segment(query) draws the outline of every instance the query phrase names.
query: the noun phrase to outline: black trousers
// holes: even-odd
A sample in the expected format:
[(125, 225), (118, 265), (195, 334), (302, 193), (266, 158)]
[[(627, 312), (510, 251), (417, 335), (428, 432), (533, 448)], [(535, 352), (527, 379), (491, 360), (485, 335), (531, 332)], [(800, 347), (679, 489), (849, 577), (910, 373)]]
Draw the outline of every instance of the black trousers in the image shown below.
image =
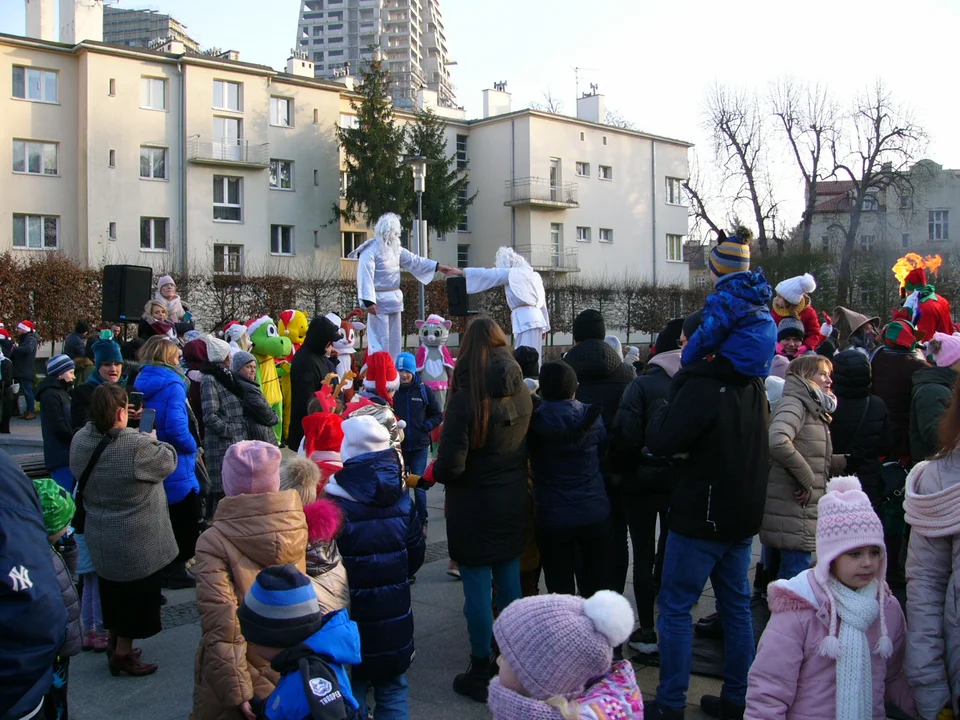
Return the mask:
[[(553, 528), (537, 524), (536, 529), (537, 542), (540, 552), (547, 592), (563, 594), (578, 594), (588, 598), (600, 589), (612, 589), (612, 574), (611, 551), (612, 546), (611, 523), (609, 518), (598, 523), (564, 528)], [(579, 557), (581, 562), (575, 561)]]
[(179, 502), (169, 505), (168, 508), (174, 535), (178, 546), (177, 562), (181, 563), (185, 562), (194, 556), (196, 542), (198, 535), (198, 520), (200, 516), (200, 508), (199, 495), (195, 490)]
[[(625, 505), (633, 551), (633, 583), (640, 625), (644, 629), (654, 629), (654, 608), (657, 591), (659, 587), (666, 545), (667, 521), (670, 497), (667, 493), (655, 494), (627, 492), (625, 496)], [(657, 536), (656, 524), (659, 517), (660, 524), (659, 540)]]

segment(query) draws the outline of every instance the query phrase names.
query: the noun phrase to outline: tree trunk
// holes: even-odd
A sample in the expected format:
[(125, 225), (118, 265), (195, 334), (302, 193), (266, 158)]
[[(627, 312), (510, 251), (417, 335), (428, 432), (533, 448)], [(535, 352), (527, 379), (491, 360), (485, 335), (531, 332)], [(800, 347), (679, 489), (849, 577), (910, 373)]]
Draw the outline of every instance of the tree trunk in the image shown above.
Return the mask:
[(845, 241), (841, 253), (841, 260), (838, 272), (837, 295), (838, 304), (846, 303), (848, 307), (852, 300), (852, 261), (855, 250), (857, 237), (862, 210), (862, 200), (861, 193), (858, 193), (856, 203), (851, 212), (850, 223), (846, 233)]

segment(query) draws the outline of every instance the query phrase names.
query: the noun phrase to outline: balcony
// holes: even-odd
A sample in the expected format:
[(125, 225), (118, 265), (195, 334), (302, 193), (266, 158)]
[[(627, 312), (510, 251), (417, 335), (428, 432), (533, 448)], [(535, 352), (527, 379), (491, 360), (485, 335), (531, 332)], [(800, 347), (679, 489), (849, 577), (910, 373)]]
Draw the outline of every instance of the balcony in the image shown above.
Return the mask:
[(503, 204), (508, 207), (529, 206), (535, 208), (557, 209), (578, 208), (578, 184), (573, 182), (554, 182), (544, 178), (529, 177), (505, 181), (507, 199)]
[(206, 140), (197, 135), (188, 138), (187, 156), (189, 161), (193, 163), (215, 165), (222, 165), (264, 169), (269, 167), (269, 143), (253, 143), (247, 140), (239, 139), (228, 139)]
[(516, 252), (523, 256), (530, 264), (534, 270), (550, 272), (579, 272), (579, 248), (569, 248), (559, 249), (555, 246), (547, 244), (541, 245), (529, 245), (516, 247)]

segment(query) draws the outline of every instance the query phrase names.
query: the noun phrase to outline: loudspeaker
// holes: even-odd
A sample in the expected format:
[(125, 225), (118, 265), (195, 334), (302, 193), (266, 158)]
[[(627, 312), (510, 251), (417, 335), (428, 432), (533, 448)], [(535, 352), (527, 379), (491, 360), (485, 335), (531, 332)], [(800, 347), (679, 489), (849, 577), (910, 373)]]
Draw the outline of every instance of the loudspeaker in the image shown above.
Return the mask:
[(153, 296), (152, 268), (148, 267), (125, 265), (109, 265), (104, 267), (102, 293), (102, 319), (117, 322), (136, 322), (142, 316), (146, 302)]
[(448, 314), (452, 316), (463, 316), (475, 315), (480, 312), (475, 309), (476, 301), (476, 296), (468, 294), (466, 288), (466, 278), (462, 276), (451, 276), (446, 279), (448, 300)]

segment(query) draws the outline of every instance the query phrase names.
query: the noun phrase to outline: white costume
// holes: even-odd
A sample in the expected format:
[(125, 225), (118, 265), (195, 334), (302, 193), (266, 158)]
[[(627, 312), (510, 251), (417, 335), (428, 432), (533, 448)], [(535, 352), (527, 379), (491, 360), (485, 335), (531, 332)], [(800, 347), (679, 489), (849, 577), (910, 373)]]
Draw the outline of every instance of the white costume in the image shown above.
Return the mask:
[(474, 294), (499, 286), (505, 286), (506, 301), (511, 309), (512, 327), (516, 347), (527, 346), (538, 350), (542, 364), (542, 335), (550, 330), (549, 314), (546, 306), (544, 287), (539, 273), (535, 272), (526, 260), (511, 248), (501, 246), (496, 255), (496, 269), (468, 268), (464, 269), (467, 293)]
[(427, 284), (433, 280), (438, 267), (438, 262), (414, 254), (400, 246), (401, 226), (399, 216), (388, 212), (378, 220), (375, 229), (375, 237), (365, 242), (349, 254), (349, 258), (359, 258), (357, 273), (358, 296), (362, 307), (366, 307), (364, 301), (376, 301), (378, 315), (368, 314), (368, 352), (386, 351), (395, 359), (402, 347), (401, 312), (403, 308), (403, 296), (400, 290), (401, 268), (410, 272), (420, 283)]

